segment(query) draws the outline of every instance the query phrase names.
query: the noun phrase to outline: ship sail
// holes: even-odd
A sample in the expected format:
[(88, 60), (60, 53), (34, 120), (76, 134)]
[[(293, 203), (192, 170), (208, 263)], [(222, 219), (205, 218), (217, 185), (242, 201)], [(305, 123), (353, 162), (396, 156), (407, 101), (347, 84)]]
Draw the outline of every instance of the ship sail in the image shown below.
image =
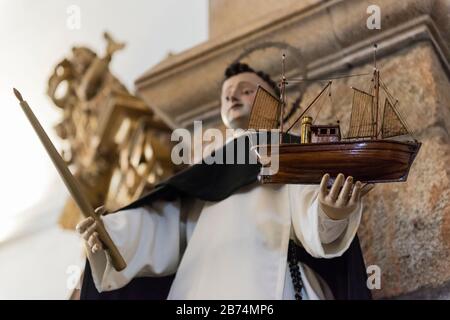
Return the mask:
[(390, 101), (386, 97), (383, 115), (382, 134), (382, 139), (397, 136), (404, 135), (409, 133), (406, 127), (403, 123), (395, 107), (397, 100), (393, 106)]
[(248, 127), (248, 129), (263, 130), (269, 130), (277, 128), (279, 124), (280, 110), (281, 106), (281, 102), (275, 97), (266, 90), (260, 86), (259, 86), (256, 94), (254, 99)]
[(356, 138), (373, 137), (375, 134), (375, 127), (373, 111), (374, 96), (364, 91), (354, 88), (352, 88), (354, 91), (351, 116), (349, 128), (347, 138)]

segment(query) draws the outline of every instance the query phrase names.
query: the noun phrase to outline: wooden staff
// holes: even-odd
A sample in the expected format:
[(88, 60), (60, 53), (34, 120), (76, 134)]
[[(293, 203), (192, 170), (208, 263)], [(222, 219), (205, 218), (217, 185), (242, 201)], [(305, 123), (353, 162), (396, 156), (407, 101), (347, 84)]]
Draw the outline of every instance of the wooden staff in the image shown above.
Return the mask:
[(97, 225), (96, 230), (98, 233), (100, 239), (105, 246), (111, 258), (113, 267), (118, 271), (120, 271), (126, 268), (126, 263), (107, 232), (100, 217), (96, 214), (93, 208), (87, 198), (82, 192), (81, 186), (71, 173), (66, 164), (59, 154), (32, 111), (26, 101), (24, 101), (19, 91), (14, 88), (13, 90), (15, 95), (19, 101), (23, 111), (27, 117), (42, 143), (65, 184), (81, 211), (85, 217), (91, 217), (95, 219)]

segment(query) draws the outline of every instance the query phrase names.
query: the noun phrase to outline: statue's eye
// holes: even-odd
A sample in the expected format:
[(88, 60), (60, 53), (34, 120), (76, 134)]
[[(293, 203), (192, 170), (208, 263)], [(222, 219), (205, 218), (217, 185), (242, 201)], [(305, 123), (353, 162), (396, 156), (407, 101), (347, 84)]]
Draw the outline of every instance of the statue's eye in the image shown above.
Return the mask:
[(230, 97), (228, 96), (224, 99), (228, 102), (230, 101)]
[(249, 95), (253, 93), (253, 91), (251, 90), (244, 90), (244, 94), (247, 95)]

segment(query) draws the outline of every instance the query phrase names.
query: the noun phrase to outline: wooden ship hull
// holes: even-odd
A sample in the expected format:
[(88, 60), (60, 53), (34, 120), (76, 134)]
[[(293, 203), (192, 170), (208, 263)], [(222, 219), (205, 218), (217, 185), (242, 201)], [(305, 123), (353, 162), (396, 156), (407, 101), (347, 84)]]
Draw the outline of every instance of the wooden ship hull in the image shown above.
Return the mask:
[(319, 184), (324, 174), (329, 173), (333, 180), (340, 172), (347, 176), (352, 176), (355, 180), (367, 183), (396, 182), (406, 181), (411, 166), (421, 146), (421, 142), (403, 142), (392, 140), (362, 140), (358, 141), (346, 141), (319, 143), (307, 143), (303, 144), (293, 143), (286, 143), (278, 146), (278, 150), (269, 146), (256, 146), (261, 152), (265, 148), (267, 156), (258, 155), (260, 161), (264, 167), (270, 166), (270, 156), (279, 156), (279, 169), (277, 173), (272, 175), (260, 175), (261, 183), (304, 184)]
[[(248, 128), (259, 132), (277, 129), (281, 133), (278, 146), (262, 143), (253, 147), (263, 167), (259, 176), (261, 183), (294, 184), (319, 184), (326, 173), (331, 175), (330, 185), (339, 173), (353, 177), (354, 181), (360, 181), (364, 183), (399, 182), (406, 181), (411, 166), (421, 146), (419, 141), (392, 140), (393, 137), (413, 136), (402, 116), (398, 108), (399, 101), (393, 97), (380, 77), (380, 73), (375, 64), (370, 90), (366, 91), (351, 87), (353, 91), (352, 107), (346, 139), (342, 140), (339, 121), (335, 126), (331, 122), (327, 125), (316, 123), (311, 116), (313, 106), (321, 106), (315, 115), (317, 119), (326, 96), (331, 97), (331, 80), (305, 108), (295, 121), (291, 122), (289, 127), (284, 131), (284, 108), (286, 104), (286, 85), (303, 79), (286, 79), (284, 69), (284, 54), (282, 60), (282, 79), (280, 83), (280, 99), (259, 86), (256, 93), (251, 112)], [(295, 137), (289, 133), (299, 123), (300, 135)], [(384, 106), (380, 105), (380, 88), (385, 100)], [(278, 168), (271, 160), (278, 158)], [(269, 171), (279, 169), (275, 172)], [(301, 141), (291, 141), (296, 139)]]

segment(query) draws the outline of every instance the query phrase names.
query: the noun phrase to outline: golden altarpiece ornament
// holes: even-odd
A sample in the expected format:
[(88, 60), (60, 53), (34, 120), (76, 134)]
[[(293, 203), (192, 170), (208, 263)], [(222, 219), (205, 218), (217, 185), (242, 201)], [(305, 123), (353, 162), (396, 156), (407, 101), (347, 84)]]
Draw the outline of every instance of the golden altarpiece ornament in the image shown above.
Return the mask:
[[(109, 65), (114, 54), (123, 48), (125, 44), (114, 41), (109, 34), (105, 32), (104, 37), (107, 43), (105, 56), (101, 57), (87, 47), (73, 47), (71, 56), (58, 63), (48, 82), (48, 94), (57, 107), (62, 110), (63, 118), (55, 127), (57, 134), (62, 140), (62, 155), (83, 188), (91, 203), (95, 208), (104, 204), (109, 212), (132, 201), (177, 170), (170, 160), (171, 145), (170, 140), (171, 131), (162, 121), (158, 119), (146, 104), (127, 90), (125, 86), (110, 72)], [(65, 228), (73, 229), (81, 216), (74, 201), (69, 197), (59, 223)]]

